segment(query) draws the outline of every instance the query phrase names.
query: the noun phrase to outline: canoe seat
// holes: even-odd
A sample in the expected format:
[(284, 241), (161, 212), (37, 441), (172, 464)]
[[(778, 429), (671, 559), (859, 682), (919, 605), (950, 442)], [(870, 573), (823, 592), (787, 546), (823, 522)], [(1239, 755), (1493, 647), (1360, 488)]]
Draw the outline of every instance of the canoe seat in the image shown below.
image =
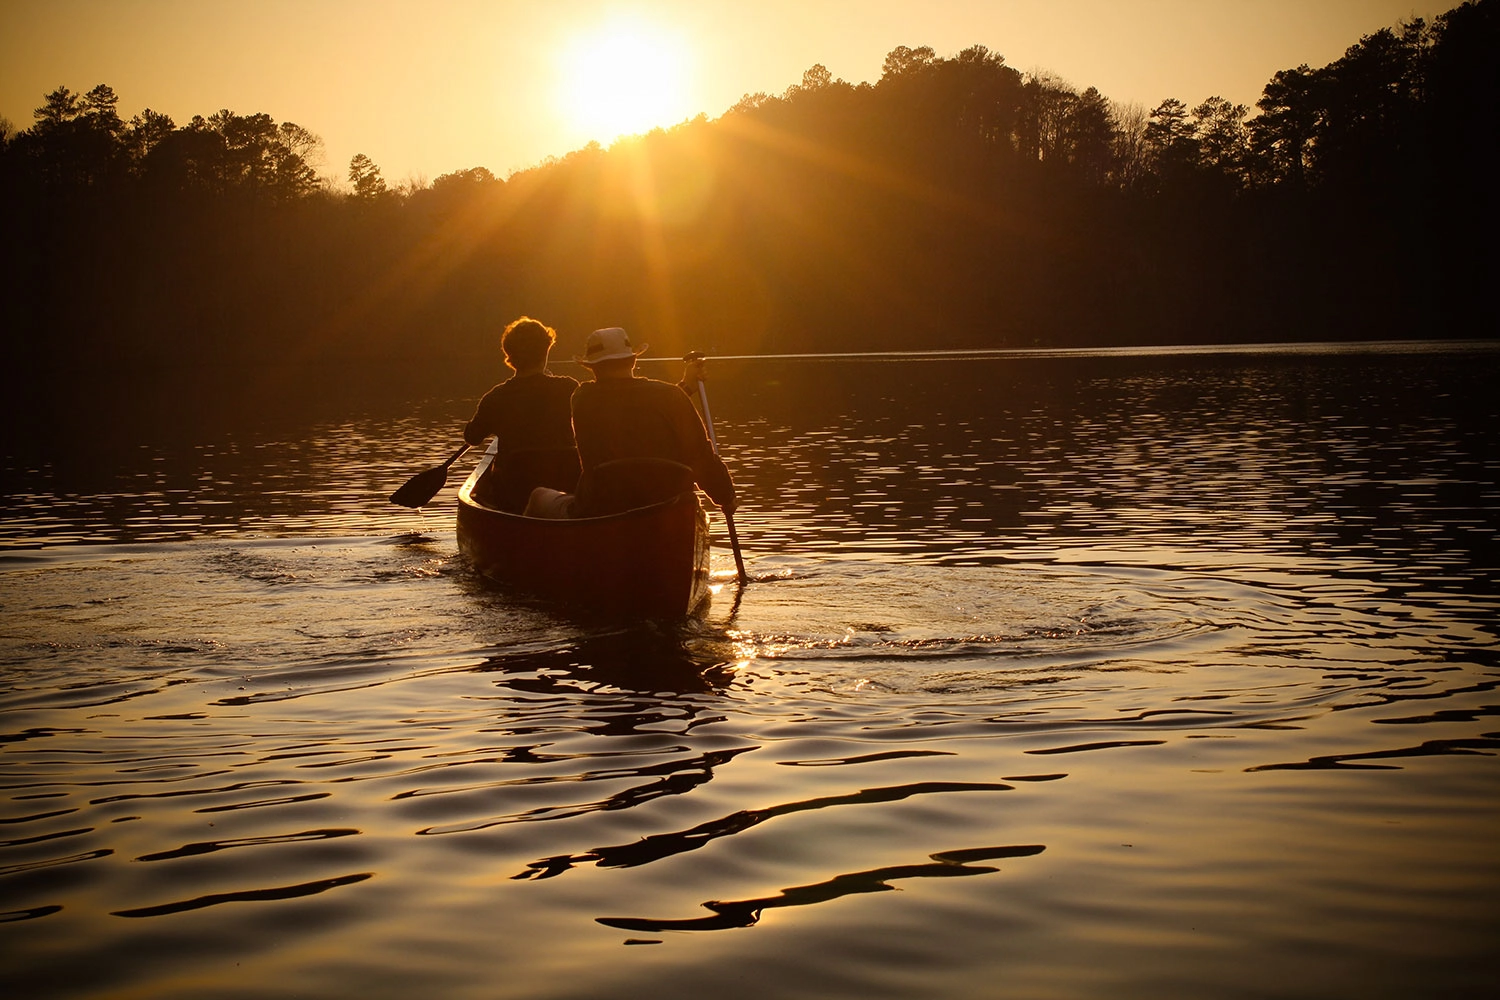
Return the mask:
[(577, 498), (572, 513), (572, 517), (590, 517), (605, 516), (666, 501), (694, 488), (694, 473), (688, 466), (665, 459), (651, 458), (630, 458), (606, 462), (584, 472), (578, 482)]

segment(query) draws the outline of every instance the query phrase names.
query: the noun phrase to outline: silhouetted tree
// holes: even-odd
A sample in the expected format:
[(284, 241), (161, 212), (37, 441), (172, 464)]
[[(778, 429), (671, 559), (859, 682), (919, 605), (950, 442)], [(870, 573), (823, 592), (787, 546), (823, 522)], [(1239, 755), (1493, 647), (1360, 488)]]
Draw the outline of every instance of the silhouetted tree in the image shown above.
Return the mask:
[(1266, 86), (1257, 106), (1262, 113), (1249, 123), (1250, 144), (1265, 164), (1271, 181), (1285, 181), (1299, 187), (1305, 184), (1315, 141), (1323, 121), (1322, 90), (1323, 77), (1303, 64), (1295, 69), (1278, 71)]
[(1012, 149), (1018, 119), (1022, 82), (1021, 74), (1005, 64), (1003, 56), (979, 44), (961, 51), (953, 58), (943, 63), (938, 83), (943, 87), (942, 98), (954, 108), (958, 141), (976, 141), (984, 147), (1004, 146), (1008, 151)]
[(1093, 184), (1102, 184), (1113, 174), (1116, 126), (1109, 102), (1095, 87), (1088, 87), (1075, 101), (1070, 110), (1067, 131), (1071, 146), (1071, 160), (1082, 178)]
[(355, 197), (364, 200), (372, 200), (387, 193), (387, 187), (379, 168), (366, 154), (358, 153), (351, 158), (348, 171), (348, 178), (353, 187)]
[(280, 199), (294, 199), (316, 189), (317, 176), (305, 157), (320, 145), (316, 137), (293, 123), (278, 124), (267, 114), (237, 115), (225, 109), (205, 119), (195, 118), (189, 128), (214, 134), (220, 139), (216, 168), (220, 181), (228, 187), (267, 192)]
[(1178, 99), (1170, 98), (1161, 102), (1151, 113), (1145, 129), (1145, 140), (1157, 173), (1168, 185), (1183, 180), (1197, 165), (1199, 158), (1199, 143), (1197, 133), (1185, 104)]
[(829, 86), (834, 81), (830, 72), (823, 64), (816, 64), (804, 72), (800, 87), (803, 92), (816, 92)]
[(26, 133), (23, 152), (29, 157), (38, 176), (51, 188), (84, 188), (105, 183), (121, 160), (116, 139), (123, 126), (116, 112), (117, 98), (110, 87), (100, 84), (81, 97), (62, 86), (47, 95), (44, 104), (34, 111), (35, 125)]
[(1470, 1), (1439, 16), (1434, 22), (1434, 40), (1428, 55), (1425, 94), (1426, 116), (1431, 153), (1438, 159), (1440, 172), (1448, 189), (1461, 191), (1464, 199), (1476, 198), (1492, 205), (1497, 194), (1493, 178), (1500, 139), (1500, 59), (1500, 5), (1490, 0), (1478, 3)]
[(1144, 107), (1138, 104), (1111, 104), (1111, 120), (1114, 125), (1111, 147), (1111, 156), (1114, 166), (1114, 175), (1117, 186), (1126, 190), (1136, 190), (1142, 187), (1151, 171), (1150, 150), (1146, 136), (1150, 115)]
[(456, 171), (438, 176), (432, 183), (432, 189), (438, 191), (453, 187), (465, 186), (469, 187), (487, 185), (495, 183), (496, 179), (491, 171), (483, 167), (477, 167), (464, 170)]
[(1247, 129), (1244, 124), (1247, 110), (1244, 105), (1234, 105), (1221, 97), (1215, 96), (1207, 99), (1193, 109), (1193, 130), (1197, 141), (1200, 165), (1236, 179), (1243, 174), (1249, 149)]
[(1069, 122), (1077, 97), (1065, 83), (1051, 74), (1030, 74), (1025, 81), (1017, 116), (1016, 137), (1017, 150), (1022, 158), (1029, 161), (1046, 161), (1067, 162)]
[(170, 117), (147, 108), (139, 114), (132, 117), (122, 132), (123, 144), (137, 173), (144, 162), (154, 149), (164, 141), (177, 128)]
[(1419, 18), (1395, 31), (1386, 28), (1364, 38), (1324, 71), (1327, 84), (1321, 93), (1325, 100), (1315, 152), (1319, 171), (1347, 183), (1385, 174), (1401, 160), (1419, 153), (1420, 137), (1414, 127), (1425, 74), (1425, 54), (1432, 40), (1424, 22)]
[(33, 114), (36, 121), (35, 130), (44, 133), (57, 130), (73, 120), (79, 113), (78, 96), (63, 85), (46, 95), (42, 106), (34, 110)]
[(934, 50), (929, 46), (921, 46), (914, 49), (903, 46), (898, 46), (885, 57), (882, 68), (882, 80), (889, 77), (911, 76), (932, 65), (936, 60)]

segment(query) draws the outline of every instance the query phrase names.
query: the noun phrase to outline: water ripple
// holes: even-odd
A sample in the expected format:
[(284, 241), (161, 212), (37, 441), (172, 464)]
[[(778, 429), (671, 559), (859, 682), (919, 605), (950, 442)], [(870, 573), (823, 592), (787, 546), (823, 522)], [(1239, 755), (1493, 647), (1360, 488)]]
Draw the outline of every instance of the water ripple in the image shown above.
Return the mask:
[(934, 863), (891, 866), (840, 875), (821, 883), (782, 889), (775, 896), (733, 901), (710, 900), (702, 904), (714, 916), (682, 919), (658, 919), (599, 917), (596, 922), (610, 927), (647, 932), (716, 930), (754, 926), (766, 909), (812, 905), (854, 894), (894, 890), (889, 883), (900, 879), (959, 877), (995, 873), (1001, 870), (992, 866), (976, 865), (971, 862), (1033, 856), (1045, 851), (1043, 844), (1021, 846), (962, 849), (931, 854)]
[[(1148, 359), (1095, 368), (870, 371), (855, 380), (746, 372), (715, 401), (722, 445), (744, 488), (739, 527), (752, 582), (740, 589), (722, 537), (716, 539), (713, 605), (696, 620), (647, 627), (578, 614), (486, 586), (458, 557), (449, 499), (426, 516), (390, 511), (383, 498), (470, 412), (467, 397), (397, 421), (373, 418), (192, 450), (149, 442), (85, 490), (62, 465), (12, 495), (0, 542), (29, 533), (50, 547), (0, 555), (0, 832), (7, 972), (25, 995), (273, 993), (290, 982), (315, 995), (772, 995), (794, 981), (834, 996), (978, 995), (1003, 980), (1019, 994), (1277, 994), (1337, 981), (1369, 994), (1474, 993), (1493, 978), (1500, 620), (1494, 352), (1482, 356), (1174, 366)], [(619, 930), (663, 935), (668, 946), (620, 956)], [(760, 923), (754, 935), (677, 934)]]
[(760, 824), (785, 815), (845, 805), (862, 805), (896, 802), (915, 796), (956, 792), (1009, 791), (1013, 786), (1000, 783), (947, 782), (923, 782), (906, 785), (868, 789), (853, 793), (803, 800), (760, 809), (742, 810), (683, 831), (650, 835), (632, 844), (594, 848), (582, 854), (550, 857), (528, 863), (526, 870), (511, 877), (515, 879), (552, 878), (578, 865), (591, 862), (601, 868), (641, 866), (679, 854), (700, 849), (715, 840), (741, 833)]
[(248, 902), (291, 899), (319, 894), (335, 888), (358, 883), (374, 877), (374, 873), (359, 873), (307, 882), (289, 886), (208, 894), (180, 901), (116, 911), (112, 911), (112, 915), (132, 918), (160, 916), (190, 911), (233, 902)]

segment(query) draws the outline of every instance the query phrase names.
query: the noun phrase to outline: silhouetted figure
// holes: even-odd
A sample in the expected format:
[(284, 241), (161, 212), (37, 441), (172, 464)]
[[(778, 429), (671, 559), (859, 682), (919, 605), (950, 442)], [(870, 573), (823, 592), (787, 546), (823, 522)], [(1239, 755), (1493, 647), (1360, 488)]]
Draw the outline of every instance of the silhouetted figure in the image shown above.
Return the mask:
[[(721, 508), (732, 514), (736, 505), (735, 489), (727, 468), (715, 452), (697, 411), (682, 386), (634, 376), (636, 358), (647, 349), (634, 350), (625, 330), (615, 327), (594, 331), (586, 342), (585, 355), (578, 360), (593, 372), (593, 381), (580, 384), (571, 399), (573, 429), (583, 470), (575, 497), (542, 488), (533, 494), (526, 513), (546, 517), (588, 517), (609, 514), (665, 500), (697, 485)], [(700, 362), (689, 362), (688, 377), (696, 376)]]
[(558, 490), (574, 489), (581, 469), (571, 427), (570, 399), (578, 384), (573, 378), (549, 374), (546, 370), (549, 354), (556, 338), (554, 330), (525, 315), (506, 326), (501, 342), (506, 364), (515, 375), (487, 391), (464, 430), (464, 440), (476, 446), (492, 435), (498, 442), (496, 459), (476, 486), (475, 498), (485, 505), (512, 512), (522, 512), (533, 489), (542, 486)]

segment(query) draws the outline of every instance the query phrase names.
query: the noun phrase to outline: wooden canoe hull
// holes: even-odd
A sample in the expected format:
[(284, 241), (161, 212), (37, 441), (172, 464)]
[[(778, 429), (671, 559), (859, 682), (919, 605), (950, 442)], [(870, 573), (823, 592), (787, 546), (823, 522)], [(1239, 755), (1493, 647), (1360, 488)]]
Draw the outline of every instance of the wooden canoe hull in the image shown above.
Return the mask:
[(671, 501), (606, 517), (557, 520), (525, 517), (486, 507), (472, 499), (472, 489), (493, 457), (493, 447), (458, 493), (457, 534), (459, 549), (477, 571), (490, 579), (560, 603), (640, 617), (674, 617), (689, 614), (708, 599), (710, 547), (707, 520), (695, 492), (686, 492)]

